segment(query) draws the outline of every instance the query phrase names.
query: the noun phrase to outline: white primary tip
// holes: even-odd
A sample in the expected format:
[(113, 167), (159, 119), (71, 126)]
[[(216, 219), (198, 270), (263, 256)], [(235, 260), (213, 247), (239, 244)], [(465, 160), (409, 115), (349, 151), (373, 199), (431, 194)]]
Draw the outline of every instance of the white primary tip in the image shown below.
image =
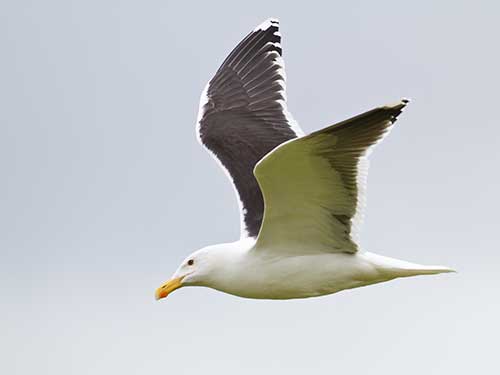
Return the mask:
[(278, 27), (279, 25), (279, 20), (275, 18), (269, 18), (263, 22), (254, 29), (254, 31), (262, 30), (264, 31), (271, 27), (271, 26), (275, 26)]

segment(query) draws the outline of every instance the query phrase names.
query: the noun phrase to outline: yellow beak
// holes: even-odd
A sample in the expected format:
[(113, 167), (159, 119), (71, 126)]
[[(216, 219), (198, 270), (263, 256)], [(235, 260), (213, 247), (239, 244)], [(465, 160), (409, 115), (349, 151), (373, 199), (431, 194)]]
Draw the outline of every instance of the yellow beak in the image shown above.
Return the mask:
[(157, 301), (158, 300), (167, 297), (170, 293), (179, 288), (182, 286), (182, 281), (183, 277), (177, 277), (179, 278), (174, 278), (168, 281), (156, 290), (155, 296)]

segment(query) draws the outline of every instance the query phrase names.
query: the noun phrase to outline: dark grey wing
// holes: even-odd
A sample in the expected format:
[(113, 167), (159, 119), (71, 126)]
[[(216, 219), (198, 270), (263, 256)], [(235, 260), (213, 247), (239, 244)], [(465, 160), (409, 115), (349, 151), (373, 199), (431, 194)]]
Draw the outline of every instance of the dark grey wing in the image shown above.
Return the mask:
[(287, 111), (286, 105), (284, 65), (281, 56), (282, 51), (280, 42), (279, 25), (277, 20), (267, 20), (246, 36), (228, 56), (202, 93), (197, 129), (200, 142), (219, 160), (231, 179), (239, 197), (240, 206), (242, 237), (256, 237), (261, 226), (264, 209), (263, 197), (253, 172), (256, 163), (277, 146), (286, 141), (303, 134)]

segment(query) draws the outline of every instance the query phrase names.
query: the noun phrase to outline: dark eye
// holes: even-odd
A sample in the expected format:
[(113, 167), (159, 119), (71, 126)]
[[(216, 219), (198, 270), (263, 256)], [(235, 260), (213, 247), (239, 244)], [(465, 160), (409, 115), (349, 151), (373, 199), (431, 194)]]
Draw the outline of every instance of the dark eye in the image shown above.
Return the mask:
[(190, 267), (191, 266), (194, 264), (194, 260), (193, 259), (189, 259), (187, 263)]

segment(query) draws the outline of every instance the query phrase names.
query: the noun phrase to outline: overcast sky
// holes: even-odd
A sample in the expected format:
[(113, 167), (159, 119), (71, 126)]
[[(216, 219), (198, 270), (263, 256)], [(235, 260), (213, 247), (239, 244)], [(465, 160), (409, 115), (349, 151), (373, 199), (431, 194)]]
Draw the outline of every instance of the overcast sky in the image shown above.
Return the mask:
[[(9, 374), (81, 375), (86, 374), (303, 374), (313, 369), (316, 374), (462, 374), (499, 372), (498, 345), (500, 306), (499, 201), (500, 126), (498, 116), (500, 51), (498, 47), (500, 6), (496, 1), (398, 1), (356, 2), (226, 1), (17, 1), (0, 2), (0, 280), (0, 373)], [(239, 227), (236, 199), (222, 171), (197, 143), (194, 130), (200, 92), (224, 58), (246, 33), (269, 16), (280, 18), (288, 82), (289, 108), (307, 133), (405, 96), (414, 99), (387, 139), (372, 153), (365, 224), (361, 235), (363, 249), (423, 264), (443, 264), (458, 269), (459, 273), (404, 279), (309, 300), (265, 301), (243, 299), (202, 288), (186, 288), (157, 303), (153, 291), (168, 278), (186, 254), (203, 246), (238, 239)]]

